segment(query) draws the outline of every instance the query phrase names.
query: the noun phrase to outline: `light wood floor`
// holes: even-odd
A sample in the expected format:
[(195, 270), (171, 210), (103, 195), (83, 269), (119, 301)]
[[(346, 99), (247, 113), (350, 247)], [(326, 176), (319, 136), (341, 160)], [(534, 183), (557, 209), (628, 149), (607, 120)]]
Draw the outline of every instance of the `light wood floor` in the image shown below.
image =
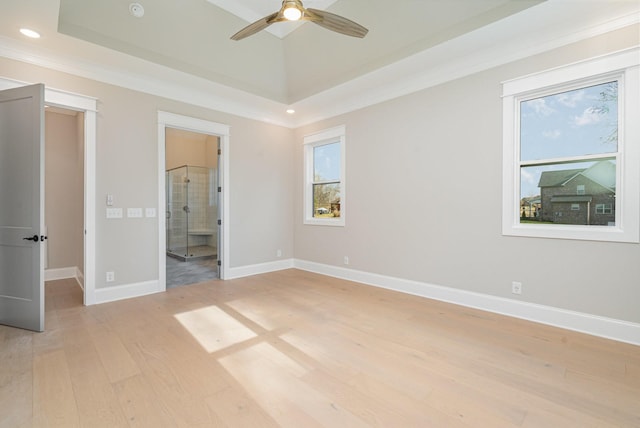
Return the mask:
[(46, 284), (46, 332), (41, 334), (0, 326), (0, 427), (8, 427), (310, 427), (640, 427), (640, 348), (584, 335), (295, 270), (288, 270), (251, 277), (175, 288), (161, 294), (89, 307), (81, 307), (81, 292), (72, 281), (64, 280)]

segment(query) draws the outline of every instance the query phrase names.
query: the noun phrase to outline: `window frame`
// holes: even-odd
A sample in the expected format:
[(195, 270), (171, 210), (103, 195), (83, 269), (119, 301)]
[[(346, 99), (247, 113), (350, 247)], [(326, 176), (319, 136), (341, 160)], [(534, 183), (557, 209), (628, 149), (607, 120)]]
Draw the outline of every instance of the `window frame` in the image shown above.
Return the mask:
[[(640, 91), (640, 47), (628, 49), (503, 82), (503, 180), (502, 235), (510, 236), (640, 243), (640, 126), (637, 119), (640, 115), (640, 101), (637, 95)], [(520, 145), (520, 103), (524, 100), (563, 92), (608, 81), (618, 80), (618, 148), (610, 156), (616, 160), (616, 221), (614, 226), (553, 225), (520, 223), (520, 178), (521, 174)], [(599, 159), (607, 155), (597, 155)]]
[[(309, 225), (338, 226), (345, 226), (346, 222), (346, 161), (345, 152), (346, 140), (345, 136), (346, 132), (346, 127), (342, 125), (332, 128), (323, 130), (309, 135), (305, 135), (303, 139), (304, 151), (304, 173), (303, 219), (303, 223)], [(335, 143), (340, 143), (340, 217), (328, 218), (317, 218), (313, 216), (313, 185), (316, 184), (314, 180), (314, 148), (324, 145), (332, 144)]]

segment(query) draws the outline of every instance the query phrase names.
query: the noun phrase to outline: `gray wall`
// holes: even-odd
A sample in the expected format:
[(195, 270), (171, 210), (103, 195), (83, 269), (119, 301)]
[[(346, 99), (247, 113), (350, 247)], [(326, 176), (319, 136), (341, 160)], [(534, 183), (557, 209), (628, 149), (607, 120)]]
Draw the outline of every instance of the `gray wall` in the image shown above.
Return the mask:
[(165, 133), (165, 169), (168, 170), (187, 165), (209, 168), (218, 168), (218, 156), (217, 152), (219, 141), (219, 137), (171, 128), (166, 128)]
[[(633, 244), (509, 237), (501, 236), (502, 146), (502, 81), (638, 44), (638, 30), (635, 26), (438, 86), (423, 91), (305, 127), (296, 131), (295, 249), (297, 258), (341, 267), (345, 255), (351, 260), (348, 268), (513, 299), (511, 281), (521, 281), (523, 285), (521, 300), (640, 323), (640, 262), (640, 245)], [(303, 135), (340, 124), (346, 124), (347, 217), (345, 228), (302, 225)]]
[[(230, 151), (230, 211), (231, 267), (242, 266), (276, 260), (276, 249), (282, 249), (284, 259), (293, 257), (293, 188), (292, 177), (293, 153), (291, 149), (293, 130), (250, 120), (94, 81), (0, 57), (0, 69), (3, 77), (29, 82), (42, 82), (49, 87), (98, 98), (97, 136), (96, 207), (96, 288), (154, 280), (158, 280), (158, 229), (157, 218), (107, 220), (105, 214), (105, 196), (113, 193), (115, 207), (158, 207), (158, 163), (157, 111), (161, 110), (221, 123), (231, 126)], [(106, 284), (105, 271), (115, 271), (115, 282)]]
[[(114, 194), (116, 207), (157, 207), (157, 110), (167, 111), (230, 125), (230, 213), (231, 267), (237, 267), (276, 260), (275, 251), (281, 248), (284, 258), (297, 258), (341, 267), (344, 255), (350, 257), (350, 268), (512, 299), (509, 286), (514, 279), (523, 283), (522, 300), (640, 323), (637, 303), (640, 299), (640, 245), (632, 244), (508, 237), (501, 236), (502, 140), (501, 81), (627, 47), (638, 42), (638, 26), (634, 26), (338, 117), (301, 128), (295, 131), (105, 84), (2, 58), (0, 64), (3, 76), (96, 97), (98, 102), (96, 235), (97, 243), (97, 288), (157, 279), (157, 219), (106, 220), (104, 195)], [(341, 228), (302, 225), (302, 139), (305, 134), (341, 124), (347, 125), (347, 227)], [(116, 282), (105, 284), (104, 271), (116, 271)]]
[(45, 223), (47, 227), (47, 268), (51, 269), (75, 267), (83, 271), (83, 227), (84, 223), (83, 204), (83, 146), (79, 137), (79, 130), (82, 126), (82, 114), (74, 115), (45, 111)]

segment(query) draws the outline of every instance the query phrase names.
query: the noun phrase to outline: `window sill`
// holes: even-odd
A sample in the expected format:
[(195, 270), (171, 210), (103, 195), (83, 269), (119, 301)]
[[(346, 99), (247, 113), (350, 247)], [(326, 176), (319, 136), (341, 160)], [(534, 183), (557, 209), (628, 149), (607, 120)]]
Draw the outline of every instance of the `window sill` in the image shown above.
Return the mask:
[(327, 226), (344, 227), (345, 223), (344, 218), (336, 218), (332, 219), (328, 218), (326, 219), (306, 218), (303, 223), (306, 225)]
[(527, 224), (519, 224), (503, 228), (503, 236), (529, 237), (538, 238), (580, 240), (631, 243), (640, 243), (640, 238), (637, 233), (632, 233), (626, 232), (619, 228), (608, 226), (586, 226), (556, 225), (550, 226)]

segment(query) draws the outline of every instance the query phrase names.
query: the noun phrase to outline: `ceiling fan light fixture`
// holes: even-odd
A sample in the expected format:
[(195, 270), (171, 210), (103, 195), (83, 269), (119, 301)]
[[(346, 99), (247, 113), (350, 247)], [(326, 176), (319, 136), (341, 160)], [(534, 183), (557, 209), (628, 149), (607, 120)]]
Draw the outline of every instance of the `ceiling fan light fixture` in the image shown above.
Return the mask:
[(272, 24), (287, 21), (308, 21), (335, 32), (354, 37), (362, 38), (367, 34), (368, 29), (359, 24), (344, 17), (326, 11), (309, 8), (307, 10), (303, 5), (301, 0), (283, 0), (281, 8), (278, 11), (264, 17), (250, 24), (231, 36), (231, 40), (241, 40), (267, 28)]
[(287, 20), (291, 21), (295, 21), (299, 20), (302, 16), (302, 11), (298, 5), (295, 1), (286, 1), (283, 11), (283, 15)]

